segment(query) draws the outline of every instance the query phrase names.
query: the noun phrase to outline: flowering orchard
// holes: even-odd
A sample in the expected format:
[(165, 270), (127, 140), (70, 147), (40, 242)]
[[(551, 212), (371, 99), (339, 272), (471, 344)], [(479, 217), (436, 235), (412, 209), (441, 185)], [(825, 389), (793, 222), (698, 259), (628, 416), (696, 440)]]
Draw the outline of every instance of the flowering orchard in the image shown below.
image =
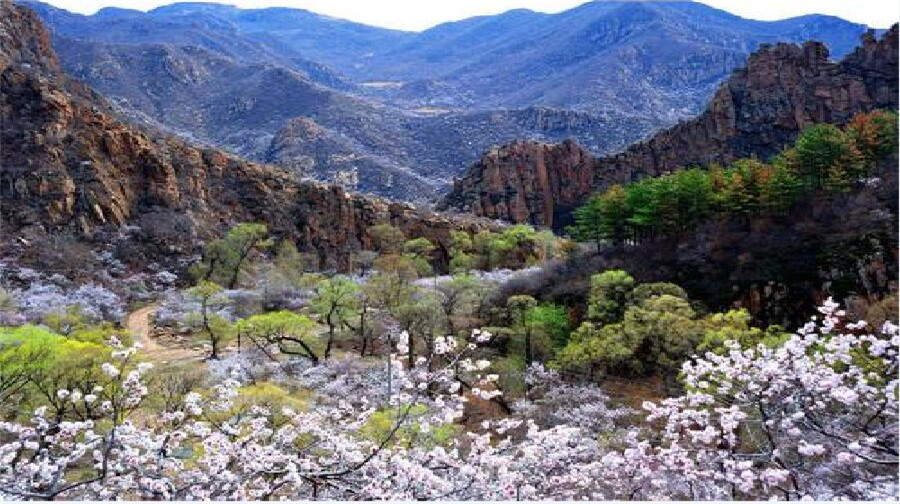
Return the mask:
[[(488, 361), (477, 359), (474, 352), (492, 336), (476, 330), (466, 338), (437, 338), (432, 353), (410, 363), (404, 357), (409, 336), (401, 333), (389, 366), (393, 390), (388, 400), (377, 404), (361, 394), (321, 394), (305, 408), (276, 411), (259, 406), (237, 411), (241, 383), (232, 377), (222, 380), (210, 394), (188, 393), (183, 403), (152, 416), (138, 414), (149, 392), (144, 381), (150, 365), (137, 362), (141, 351), (114, 342), (113, 360), (104, 366), (105, 381), (88, 390), (60, 390), (57, 395), (75, 410), (95, 412), (78, 421), (55, 418), (38, 408), (29, 423), (0, 423), (0, 491), (6, 499), (40, 499), (428, 499), (885, 499), (898, 497), (897, 327), (889, 323), (874, 335), (861, 323), (843, 323), (843, 313), (830, 301), (820, 308), (821, 314), (778, 347), (741, 348), (730, 342), (721, 354), (710, 353), (683, 364), (684, 395), (645, 405), (643, 417), (613, 405), (594, 385), (565, 383), (555, 372), (536, 367), (529, 371), (532, 393), (506, 416), (463, 429), (467, 402), (494, 398), (499, 393)], [(374, 418), (387, 418), (387, 428), (372, 432), (368, 427)]]

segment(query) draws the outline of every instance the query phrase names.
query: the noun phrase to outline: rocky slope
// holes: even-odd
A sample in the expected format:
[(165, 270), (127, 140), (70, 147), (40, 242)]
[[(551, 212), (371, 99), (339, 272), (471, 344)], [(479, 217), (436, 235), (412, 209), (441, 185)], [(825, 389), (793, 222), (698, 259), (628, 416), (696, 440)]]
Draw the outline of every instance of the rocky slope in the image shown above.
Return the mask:
[[(488, 153), (460, 179), (442, 203), (442, 207), (472, 212), (476, 215), (561, 228), (565, 223), (569, 210), (595, 192), (615, 183), (624, 183), (644, 176), (655, 175), (687, 166), (704, 166), (753, 155), (766, 159), (794, 139), (801, 129), (818, 122), (844, 123), (855, 113), (876, 108), (898, 108), (898, 30), (896, 25), (878, 41), (870, 32), (863, 37), (862, 45), (839, 62), (830, 61), (826, 46), (811, 41), (803, 45), (781, 44), (765, 47), (751, 56), (746, 67), (736, 71), (719, 89), (704, 113), (692, 120), (678, 124), (616, 155), (573, 163), (566, 157), (557, 164), (547, 164), (540, 153), (554, 148), (538, 144), (514, 144)], [(543, 181), (567, 178), (569, 185), (548, 185)]]
[[(451, 181), (491, 146), (521, 139), (553, 143), (572, 138), (597, 155), (612, 153), (652, 132), (698, 112), (720, 81), (761, 42), (819, 38), (841, 55), (850, 50), (863, 27), (834, 18), (810, 16), (777, 22), (753, 22), (698, 4), (682, 2), (593, 2), (552, 16), (524, 10), (448, 23), (418, 34), (366, 26), (297, 9), (241, 9), (220, 4), (178, 3), (145, 12), (106, 8), (91, 16), (81, 16), (37, 2), (28, 2), (50, 26), (64, 70), (110, 98), (128, 118), (259, 161), (285, 166), (308, 178), (329, 181), (342, 174), (356, 173), (357, 190), (400, 199), (427, 201), (444, 192)], [(310, 143), (296, 122), (313, 121), (319, 133)]]
[[(274, 63), (251, 63), (193, 45), (99, 43), (56, 35), (52, 38), (66, 72), (105, 94), (131, 121), (161, 128), (197, 142), (203, 142), (257, 161), (279, 164), (314, 180), (331, 181), (338, 172), (358, 172), (358, 183), (353, 189), (400, 199), (425, 201), (445, 189), (451, 180), (490, 146), (521, 137), (555, 142), (571, 136), (598, 152), (608, 152), (637, 138), (655, 123), (651, 121), (543, 108), (489, 111), (404, 111), (394, 107), (380, 105), (313, 81), (305, 72)], [(318, 126), (314, 142), (296, 128), (296, 123), (313, 122)]]
[[(408, 205), (348, 194), (340, 188), (300, 181), (284, 171), (246, 161), (213, 149), (197, 148), (182, 141), (123, 123), (115, 118), (108, 105), (94, 92), (64, 75), (51, 48), (48, 34), (34, 12), (3, 0), (0, 5), (0, 111), (3, 126), (0, 138), (0, 227), (2, 255), (16, 254), (23, 260), (35, 259), (54, 236), (66, 235), (81, 240), (106, 240), (117, 233), (131, 236), (121, 260), (142, 266), (154, 262), (164, 262), (195, 253), (201, 243), (238, 221), (264, 221), (275, 233), (295, 240), (300, 249), (318, 253), (322, 266), (345, 266), (351, 254), (372, 244), (367, 230), (376, 223), (392, 222), (411, 236), (423, 236), (444, 244), (451, 229), (484, 226), (474, 221), (462, 222), (418, 211)], [(438, 251), (437, 261), (445, 260)]]
[(506, 286), (503, 295), (530, 294), (544, 300), (570, 305), (586, 300), (592, 274), (609, 269), (626, 269), (640, 282), (673, 282), (685, 288), (693, 299), (700, 300), (711, 310), (726, 310), (736, 307), (746, 308), (760, 325), (779, 324), (785, 327), (801, 326), (822, 302), (831, 295), (856, 317), (862, 318), (871, 304), (898, 290), (898, 181), (897, 160), (895, 156), (883, 163), (869, 181), (846, 193), (816, 193), (799, 203), (785, 216), (760, 216), (748, 222), (743, 219), (715, 218), (678, 240), (662, 240), (631, 247), (605, 249), (599, 254), (594, 250), (563, 262), (549, 265), (541, 272), (514, 281)]
[[(732, 69), (741, 66), (760, 43), (801, 42), (812, 39), (825, 42), (838, 57), (852, 50), (865, 27), (827, 16), (806, 16), (775, 22), (764, 22), (744, 19), (697, 2), (677, 1), (594, 1), (551, 15), (520, 9), (493, 16), (478, 17), (436, 26), (397, 46), (360, 60), (356, 68), (341, 68), (352, 75), (363, 75), (368, 79), (408, 81), (431, 79), (455, 90), (452, 104), (467, 103), (477, 107), (520, 106), (524, 103), (589, 111), (616, 111), (665, 119), (667, 124), (698, 113), (717, 85)], [(435, 103), (447, 103), (441, 92), (421, 95)]]

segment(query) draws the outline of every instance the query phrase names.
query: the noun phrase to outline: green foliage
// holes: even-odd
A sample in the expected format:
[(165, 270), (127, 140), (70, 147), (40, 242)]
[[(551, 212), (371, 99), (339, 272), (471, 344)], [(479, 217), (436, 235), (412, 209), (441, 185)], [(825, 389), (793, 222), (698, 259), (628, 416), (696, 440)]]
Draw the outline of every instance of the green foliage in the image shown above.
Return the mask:
[[(629, 358), (671, 374), (675, 373), (683, 361), (692, 355), (702, 336), (702, 329), (695, 319), (696, 314), (686, 299), (664, 294), (650, 298), (639, 304), (631, 307), (626, 311), (623, 324), (625, 334), (638, 344)], [(637, 368), (638, 362), (633, 362), (632, 367)]]
[[(492, 359), (491, 370), (499, 376), (498, 385), (505, 395), (509, 397), (522, 396), (525, 391), (524, 373), (526, 368), (524, 356), (520, 353), (511, 353), (506, 356)], [(505, 328), (493, 328), (489, 331), (495, 335), (505, 335), (509, 330)]]
[(738, 159), (725, 169), (714, 164), (706, 171), (698, 169), (684, 169), (656, 177), (646, 178), (623, 187), (616, 185), (590, 198), (573, 213), (575, 224), (566, 230), (576, 240), (597, 242), (598, 248), (605, 242), (620, 244), (630, 238), (637, 242), (652, 240), (660, 236), (680, 236), (716, 213), (745, 219), (764, 213), (785, 214), (804, 193), (814, 189), (845, 191), (864, 175), (871, 165), (897, 152), (897, 114), (891, 111), (877, 111), (855, 116), (845, 130), (829, 124), (815, 125), (802, 132), (793, 147), (784, 151), (769, 164), (756, 159)]
[(399, 254), (401, 251), (406, 238), (402, 230), (389, 224), (380, 224), (370, 228), (369, 233), (372, 237), (377, 251), (382, 254)]
[(241, 276), (248, 269), (250, 255), (254, 252), (265, 248), (271, 245), (271, 241), (266, 239), (268, 233), (267, 228), (264, 224), (249, 223), (241, 223), (232, 228), (224, 237), (213, 241), (207, 245), (200, 262), (192, 268), (192, 273), (197, 280), (208, 281), (227, 286), (231, 289), (236, 287)]
[(209, 358), (218, 360), (221, 346), (234, 336), (234, 329), (231, 323), (224, 317), (217, 312), (222, 309), (229, 303), (228, 298), (222, 294), (224, 289), (216, 283), (202, 280), (195, 286), (187, 290), (187, 294), (197, 300), (200, 305), (200, 311), (189, 314), (189, 321), (194, 325), (198, 326), (199, 332), (209, 340), (211, 348)]
[(745, 309), (739, 309), (721, 313), (711, 314), (702, 321), (704, 328), (704, 334), (696, 349), (700, 353), (710, 352), (723, 353), (725, 349), (724, 343), (729, 340), (738, 342), (744, 348), (753, 347), (761, 343), (771, 347), (778, 346), (790, 336), (777, 326), (771, 326), (764, 331), (758, 328), (750, 326), (751, 316)]
[(852, 137), (833, 125), (829, 124), (818, 124), (803, 131), (798, 138), (789, 157), (791, 165), (799, 176), (810, 180), (815, 187), (820, 187), (826, 182), (832, 187), (840, 187), (847, 183), (849, 177), (860, 175), (863, 167), (860, 153), (855, 144)]
[(667, 295), (687, 300), (689, 296), (684, 289), (677, 285), (670, 283), (658, 282), (656, 283), (646, 283), (637, 285), (633, 290), (631, 294), (631, 302), (634, 304), (641, 304), (656, 296)]
[(498, 232), (483, 230), (473, 235), (463, 232), (451, 232), (450, 258), (451, 272), (463, 272), (473, 269), (490, 270), (500, 268), (517, 269), (560, 256), (565, 250), (564, 243), (549, 231), (537, 231), (528, 225), (515, 225)]
[(320, 318), (320, 322), (324, 322), (328, 327), (328, 340), (323, 357), (327, 359), (330, 355), (336, 331), (348, 324), (350, 320), (356, 316), (359, 305), (358, 294), (361, 288), (345, 276), (337, 275), (320, 282), (315, 296), (312, 301), (311, 306), (314, 311)]
[(588, 320), (602, 324), (609, 324), (622, 320), (624, 312), (631, 300), (635, 283), (634, 279), (626, 272), (621, 270), (611, 270), (592, 276), (591, 281), (590, 299), (588, 306)]
[(306, 357), (315, 363), (319, 361), (319, 356), (324, 350), (322, 342), (315, 337), (314, 330), (316, 326), (315, 322), (305, 316), (288, 311), (276, 311), (257, 315), (238, 321), (234, 327), (240, 338), (247, 338), (261, 346), (270, 345), (275, 345), (280, 352), (291, 355), (298, 355)]
[(430, 241), (425, 238), (417, 238), (415, 239), (406, 241), (403, 246), (404, 253), (403, 255), (412, 265), (419, 276), (427, 276), (433, 274), (433, 269), (430, 263), (430, 256), (436, 247)]
[(584, 241), (594, 241), (600, 247), (603, 241), (609, 241), (616, 245), (624, 243), (628, 236), (627, 220), (631, 213), (627, 192), (621, 185), (614, 185), (605, 192), (591, 197), (585, 205), (577, 209), (574, 213), (575, 225), (569, 230), (575, 240)]
[(70, 305), (63, 313), (55, 312), (48, 313), (44, 316), (42, 322), (55, 333), (64, 335), (68, 335), (80, 329), (84, 329), (87, 325), (87, 321), (82, 312), (81, 305)]
[(695, 310), (683, 289), (671, 283), (652, 283), (635, 285), (633, 278), (623, 271), (613, 270), (594, 276), (588, 306), (588, 318), (570, 336), (568, 342), (556, 354), (553, 365), (573, 369), (588, 368), (592, 373), (597, 370), (622, 375), (634, 375), (658, 372), (670, 380), (675, 377), (682, 363), (698, 352), (722, 352), (726, 340), (734, 340), (747, 347), (761, 343), (774, 346), (783, 342), (786, 335), (776, 326), (764, 331), (750, 326), (750, 316), (745, 310), (736, 310), (704, 316)]
[(592, 372), (598, 367), (608, 372), (617, 372), (625, 374), (638, 374), (644, 371), (644, 362), (635, 356), (643, 343), (634, 332), (625, 332), (623, 323), (617, 323), (603, 326), (588, 322), (584, 322), (571, 334), (568, 344), (558, 352), (554, 361), (554, 365), (566, 369), (575, 369), (588, 366)]
[(570, 322), (565, 307), (553, 304), (545, 303), (533, 307), (527, 312), (526, 319), (526, 323), (530, 325), (533, 332), (537, 335), (536, 339), (539, 347), (550, 346), (553, 348), (562, 348), (567, 342), (571, 328)]
[(239, 394), (234, 399), (230, 409), (223, 411), (212, 411), (208, 413), (213, 421), (224, 420), (242, 415), (249, 415), (254, 407), (261, 407), (270, 412), (269, 418), (276, 429), (289, 421), (289, 417), (284, 412), (285, 408), (294, 412), (302, 412), (308, 408), (309, 393), (302, 391), (291, 391), (271, 382), (259, 382), (242, 387), (238, 390)]
[[(57, 397), (57, 390), (64, 389), (70, 391), (77, 390), (88, 393), (106, 378), (99, 366), (110, 359), (109, 347), (95, 342), (78, 340), (77, 336), (67, 337), (39, 327), (27, 325), (15, 328), (0, 328), (0, 402), (4, 406), (0, 411), (3, 415), (15, 415), (39, 406), (48, 406), (50, 414), (62, 418), (72, 418), (71, 404)], [(5, 408), (15, 405), (13, 409)]]
[(358, 432), (361, 437), (375, 443), (380, 443), (387, 438), (401, 419), (401, 415), (405, 414), (407, 418), (391, 439), (389, 446), (403, 446), (407, 447), (416, 446), (430, 448), (438, 446), (446, 446), (462, 431), (462, 426), (449, 423), (428, 426), (424, 428), (417, 418), (424, 416), (427, 412), (427, 408), (423, 405), (416, 405), (409, 407), (403, 405), (374, 412)]

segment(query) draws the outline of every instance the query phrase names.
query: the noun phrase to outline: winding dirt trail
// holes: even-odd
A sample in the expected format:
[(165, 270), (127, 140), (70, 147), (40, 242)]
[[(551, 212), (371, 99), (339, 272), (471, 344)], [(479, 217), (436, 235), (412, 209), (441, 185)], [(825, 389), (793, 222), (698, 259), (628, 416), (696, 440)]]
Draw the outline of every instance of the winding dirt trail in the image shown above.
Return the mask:
[(141, 342), (142, 348), (140, 352), (147, 360), (158, 362), (176, 362), (192, 360), (199, 360), (203, 357), (197, 352), (189, 348), (167, 347), (160, 345), (157, 339), (151, 336), (151, 325), (150, 320), (158, 308), (155, 304), (134, 311), (127, 316), (125, 326), (137, 342)]

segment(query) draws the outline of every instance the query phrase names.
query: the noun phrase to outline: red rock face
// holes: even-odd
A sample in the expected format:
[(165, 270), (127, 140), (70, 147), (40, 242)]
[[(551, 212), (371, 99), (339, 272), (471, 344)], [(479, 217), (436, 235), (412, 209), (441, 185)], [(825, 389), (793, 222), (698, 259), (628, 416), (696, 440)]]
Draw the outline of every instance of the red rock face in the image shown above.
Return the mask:
[(750, 57), (746, 67), (738, 70), (720, 87), (704, 113), (694, 119), (660, 132), (647, 141), (635, 144), (619, 154), (595, 160), (575, 145), (567, 144), (556, 146), (518, 143), (490, 151), (457, 182), (441, 206), (492, 218), (557, 227), (567, 222), (567, 213), (593, 193), (609, 186), (686, 167), (729, 162), (741, 157), (756, 156), (764, 159), (776, 153), (793, 140), (802, 129), (817, 122), (844, 123), (858, 112), (898, 106), (898, 29), (896, 25), (878, 41), (871, 33), (864, 36), (860, 48), (839, 62), (829, 61), (827, 49), (821, 43), (809, 42), (803, 45), (785, 44), (764, 47)]
[(446, 247), (451, 229), (482, 229), (487, 225), (472, 220), (452, 219), (416, 210), (411, 206), (349, 194), (340, 188), (300, 181), (284, 171), (246, 161), (215, 150), (198, 148), (178, 140), (116, 121), (101, 97), (62, 76), (48, 42), (47, 33), (32, 11), (3, 0), (0, 4), (0, 133), (0, 190), (1, 242), (12, 243), (17, 236), (45, 236), (64, 232), (82, 236), (128, 224), (144, 228), (148, 246), (174, 254), (187, 254), (195, 250), (196, 240), (208, 239), (239, 221), (265, 222), (274, 233), (293, 238), (301, 249), (318, 252), (323, 265), (344, 266), (353, 252), (371, 247), (370, 226), (389, 222), (403, 229), (410, 237), (424, 237)]
[(572, 207), (591, 193), (594, 161), (589, 153), (572, 141), (567, 141), (557, 145), (544, 144), (533, 142), (519, 142), (495, 149), (488, 153), (472, 168), (464, 179), (455, 181), (453, 191), (441, 208), (452, 208), (472, 212), (477, 215), (514, 222), (553, 227), (555, 216), (560, 212), (570, 211)]

